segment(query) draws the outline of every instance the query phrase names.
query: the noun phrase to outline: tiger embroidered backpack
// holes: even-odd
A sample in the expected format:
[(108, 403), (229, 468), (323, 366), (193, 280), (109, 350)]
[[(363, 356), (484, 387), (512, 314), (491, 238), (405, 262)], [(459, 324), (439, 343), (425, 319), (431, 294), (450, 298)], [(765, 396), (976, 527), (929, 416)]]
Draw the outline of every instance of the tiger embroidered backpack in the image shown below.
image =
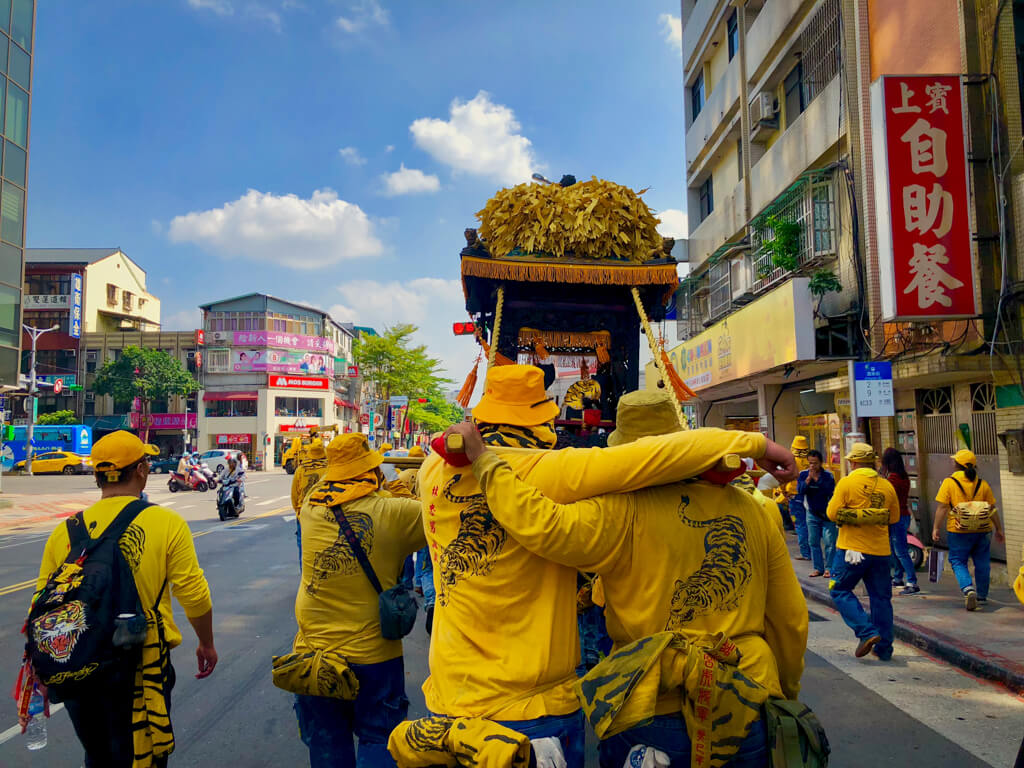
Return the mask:
[(139, 662), (148, 627), (132, 572), (118, 541), (140, 512), (152, 504), (140, 499), (128, 503), (98, 538), (90, 538), (82, 511), (66, 521), (70, 544), (70, 553), (34, 598), (24, 630), (27, 637), (26, 652), (39, 678), (49, 689), (53, 700), (74, 699), (77, 693), (108, 680), (113, 671), (133, 671)]

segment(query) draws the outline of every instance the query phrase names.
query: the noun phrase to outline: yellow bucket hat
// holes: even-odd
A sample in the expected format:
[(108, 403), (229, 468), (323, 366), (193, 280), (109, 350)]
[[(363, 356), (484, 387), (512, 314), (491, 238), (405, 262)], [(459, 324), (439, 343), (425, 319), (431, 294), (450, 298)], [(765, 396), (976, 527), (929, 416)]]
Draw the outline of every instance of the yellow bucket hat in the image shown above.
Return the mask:
[(140, 460), (145, 456), (157, 456), (161, 452), (156, 446), (144, 443), (135, 435), (129, 432), (121, 430), (107, 435), (96, 442), (92, 447), (91, 456), (94, 472), (110, 472), (122, 469)]
[(858, 442), (853, 444), (850, 450), (845, 457), (849, 461), (859, 463), (872, 463), (876, 461), (877, 457), (873, 447), (870, 444)]
[(425, 455), (424, 449), (421, 446), (417, 445), (411, 447), (408, 452), (408, 457), (424, 457)]
[(393, 449), (393, 445), (388, 442), (383, 442), (380, 446), (380, 452), (383, 454)]
[(483, 397), (472, 412), (473, 418), (479, 422), (517, 426), (537, 426), (553, 420), (559, 415), (560, 407), (546, 394), (543, 371), (535, 366), (514, 364), (494, 367), (488, 373)]
[(309, 458), (318, 459), (324, 458), (326, 454), (322, 439), (317, 438), (312, 441), (307, 450)]
[(628, 393), (622, 396), (618, 402), (616, 418), (616, 429), (609, 434), (607, 441), (608, 447), (630, 443), (644, 436), (660, 435), (681, 431), (670, 396), (664, 391), (645, 391), (641, 390)]
[(976, 455), (970, 449), (961, 449), (951, 456), (954, 461), (961, 466), (976, 465), (977, 463)]
[(379, 452), (371, 450), (368, 445), (367, 437), (359, 432), (341, 435), (333, 439), (325, 449), (328, 465), (321, 479), (337, 482), (345, 481), (366, 473), (380, 465), (383, 460)]
[(808, 450), (809, 448), (808, 438), (802, 435), (798, 435), (793, 438), (791, 446), (791, 450)]

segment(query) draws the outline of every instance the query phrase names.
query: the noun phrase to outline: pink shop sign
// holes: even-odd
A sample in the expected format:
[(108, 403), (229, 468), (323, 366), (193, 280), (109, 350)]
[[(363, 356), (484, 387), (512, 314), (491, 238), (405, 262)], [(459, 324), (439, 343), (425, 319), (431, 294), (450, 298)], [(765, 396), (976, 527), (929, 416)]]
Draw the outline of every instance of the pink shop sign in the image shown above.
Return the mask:
[(197, 425), (197, 415), (194, 411), (187, 414), (187, 428), (186, 425), (186, 415), (182, 413), (164, 414), (152, 414), (150, 427), (154, 429), (195, 429)]
[(329, 355), (334, 355), (334, 342), (328, 338), (306, 336), (272, 331), (243, 331), (233, 333), (233, 345), (243, 345), (279, 347), (288, 349), (305, 350), (323, 352)]

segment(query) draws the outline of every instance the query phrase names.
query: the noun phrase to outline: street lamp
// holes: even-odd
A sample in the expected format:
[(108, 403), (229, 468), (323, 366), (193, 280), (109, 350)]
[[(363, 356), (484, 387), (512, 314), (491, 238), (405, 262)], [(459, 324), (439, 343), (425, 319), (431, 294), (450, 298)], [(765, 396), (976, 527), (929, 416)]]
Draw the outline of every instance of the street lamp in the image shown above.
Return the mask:
[(26, 432), (26, 451), (25, 470), (27, 475), (31, 476), (32, 452), (32, 444), (35, 418), (37, 409), (36, 405), (37, 397), (36, 361), (37, 339), (47, 332), (60, 330), (60, 324), (55, 324), (51, 328), (41, 329), (23, 324), (23, 329), (31, 336), (31, 343), (29, 395), (31, 399), (31, 404)]

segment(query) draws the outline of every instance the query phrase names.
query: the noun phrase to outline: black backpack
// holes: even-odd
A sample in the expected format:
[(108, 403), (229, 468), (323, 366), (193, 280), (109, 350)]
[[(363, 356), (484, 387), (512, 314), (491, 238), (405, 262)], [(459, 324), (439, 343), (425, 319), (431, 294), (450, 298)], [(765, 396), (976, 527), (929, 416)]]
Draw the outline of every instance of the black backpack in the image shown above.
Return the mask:
[[(141, 649), (146, 637), (147, 623), (131, 569), (119, 544), (120, 539), (139, 513), (152, 504), (139, 499), (128, 503), (98, 538), (90, 538), (82, 511), (66, 521), (70, 543), (70, 551), (64, 563), (50, 576), (42, 590), (35, 596), (26, 624), (26, 651), (40, 680), (55, 694), (54, 701), (71, 698), (109, 680), (116, 673), (132, 673), (141, 659)], [(157, 605), (163, 592), (163, 585), (157, 598)]]

